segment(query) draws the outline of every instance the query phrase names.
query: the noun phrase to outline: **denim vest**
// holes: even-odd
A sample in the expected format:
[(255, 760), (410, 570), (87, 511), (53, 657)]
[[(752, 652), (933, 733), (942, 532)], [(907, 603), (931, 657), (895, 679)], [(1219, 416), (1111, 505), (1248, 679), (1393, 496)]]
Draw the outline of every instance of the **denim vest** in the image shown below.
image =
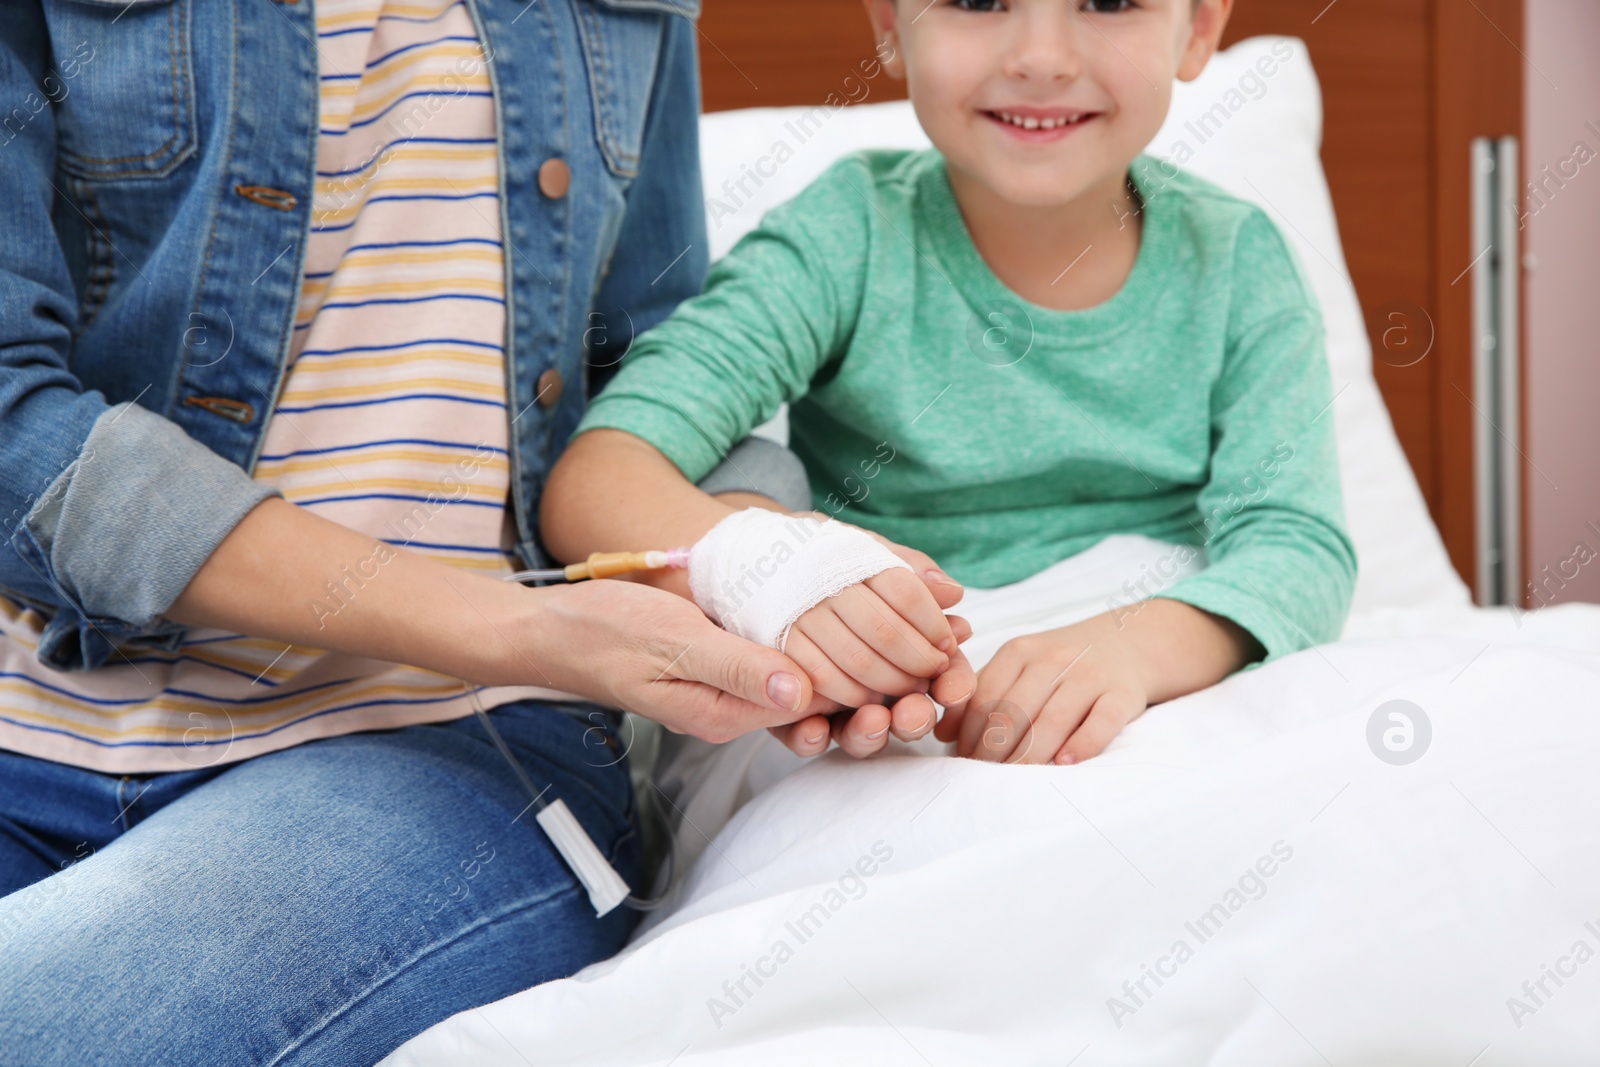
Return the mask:
[[(49, 617), (38, 658), (58, 670), (88, 670), (108, 661), (120, 644), (175, 649), (185, 630), (160, 617), (229, 530), (271, 490), (250, 479), (286, 371), (312, 205), (320, 90), (313, 0), (20, 0), (0, 20), (0, 147), (0, 590)], [(694, 23), (701, 0), (465, 0), (486, 51), (496, 110), (507, 301), (506, 367), (517, 553), (528, 567), (547, 565), (535, 525), (543, 482), (593, 392), (633, 340), (701, 286), (707, 266), (697, 137), (699, 104)]]

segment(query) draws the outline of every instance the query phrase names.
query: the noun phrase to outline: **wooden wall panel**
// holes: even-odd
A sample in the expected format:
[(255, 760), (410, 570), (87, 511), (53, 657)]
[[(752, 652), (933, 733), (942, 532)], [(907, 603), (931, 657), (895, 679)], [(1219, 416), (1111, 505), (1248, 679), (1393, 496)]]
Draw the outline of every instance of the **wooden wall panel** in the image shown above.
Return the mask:
[[(736, 108), (823, 103), (831, 92), (860, 103), (856, 90), (847, 88), (846, 78), (859, 77), (860, 64), (874, 58), (874, 41), (862, 0), (706, 0), (699, 24), (704, 110), (709, 112)], [(881, 74), (864, 86), (872, 102), (905, 98), (904, 84)]]
[(1329, 8), (1326, 0), (1274, 0), (1270, 3), (1244, 1), (1231, 22), (1225, 43), (1262, 33), (1289, 33), (1305, 40), (1324, 92), (1323, 158), (1349, 267), (1366, 318), (1374, 352), (1374, 370), (1403, 447), (1432, 509), (1438, 498), (1436, 359), (1412, 360), (1417, 340), (1435, 329), (1431, 321), (1433, 212), (1431, 191), (1435, 164), (1431, 133), (1431, 20), (1429, 0), (1341, 0)]

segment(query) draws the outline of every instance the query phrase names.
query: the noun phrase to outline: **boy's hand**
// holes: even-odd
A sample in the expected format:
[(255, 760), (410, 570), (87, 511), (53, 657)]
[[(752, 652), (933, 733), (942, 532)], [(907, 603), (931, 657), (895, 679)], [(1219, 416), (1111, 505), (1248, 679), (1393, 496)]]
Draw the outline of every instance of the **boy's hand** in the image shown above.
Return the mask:
[(1007, 641), (980, 673), (972, 699), (949, 709), (935, 732), (939, 740), (956, 742), (958, 755), (989, 761), (1068, 764), (1093, 757), (1149, 706), (1212, 685), (1263, 653), (1253, 637), (1230, 621), (1172, 599), (1154, 598), (1135, 607), (1101, 615), (1066, 627)]
[(933, 726), (938, 713), (933, 701), (948, 705), (970, 696), (977, 682), (973, 670), (958, 646), (972, 632), (964, 620), (942, 614), (960, 600), (964, 589), (942, 573), (926, 555), (866, 531), (913, 567), (913, 571), (889, 569), (810, 608), (792, 627), (784, 650), (809, 676), (819, 699), (854, 711), (826, 717), (820, 713), (772, 731), (796, 754), (809, 757), (826, 749), (831, 736), (848, 754), (865, 758), (884, 748), (890, 735), (908, 741), (923, 737)]

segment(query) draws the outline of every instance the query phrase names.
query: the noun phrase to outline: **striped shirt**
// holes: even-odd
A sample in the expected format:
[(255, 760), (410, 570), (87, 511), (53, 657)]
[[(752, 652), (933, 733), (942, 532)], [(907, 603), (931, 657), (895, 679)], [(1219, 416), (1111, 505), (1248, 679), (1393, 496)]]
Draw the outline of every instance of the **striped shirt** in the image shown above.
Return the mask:
[[(360, 532), (478, 573), (502, 576), (514, 569), (504, 351), (505, 293), (494, 109), (486, 65), (469, 12), (460, 0), (318, 0), (316, 10), (322, 104), (313, 215), (290, 359), (253, 476), (301, 507)], [(131, 650), (87, 675), (55, 672), (35, 658), (44, 620), (30, 609), (0, 596), (0, 747), (107, 772), (156, 772), (231, 762), (323, 737), (470, 715), (474, 691), (485, 707), (524, 697), (563, 698), (538, 687), (479, 688), (435, 672), (210, 629), (192, 628), (177, 652)], [(350, 602), (375, 563), (357, 573), (307, 609), (322, 620)]]

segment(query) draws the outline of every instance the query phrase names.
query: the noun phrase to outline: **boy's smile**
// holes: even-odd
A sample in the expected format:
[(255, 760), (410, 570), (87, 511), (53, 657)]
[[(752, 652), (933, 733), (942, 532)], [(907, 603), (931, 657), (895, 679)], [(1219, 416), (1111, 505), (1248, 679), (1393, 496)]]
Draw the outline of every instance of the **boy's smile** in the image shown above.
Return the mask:
[(1100, 113), (1076, 109), (1012, 106), (981, 111), (983, 115), (999, 125), (1004, 132), (1027, 142), (1048, 142), (1062, 139), (1086, 123), (1098, 117)]
[[(1126, 184), (1129, 164), (1151, 141), (1167, 116), (1174, 80), (1196, 78), (1217, 46), (1232, 0), (900, 0), (865, 0), (889, 75), (904, 78), (919, 121), (946, 163), (949, 180), (975, 245), (997, 275), (1021, 296), (1052, 307), (1090, 307), (1114, 294), (1131, 267), (1138, 245), (1138, 211)], [(1092, 245), (1095, 262), (1062, 285), (1053, 281), (1065, 264)]]

